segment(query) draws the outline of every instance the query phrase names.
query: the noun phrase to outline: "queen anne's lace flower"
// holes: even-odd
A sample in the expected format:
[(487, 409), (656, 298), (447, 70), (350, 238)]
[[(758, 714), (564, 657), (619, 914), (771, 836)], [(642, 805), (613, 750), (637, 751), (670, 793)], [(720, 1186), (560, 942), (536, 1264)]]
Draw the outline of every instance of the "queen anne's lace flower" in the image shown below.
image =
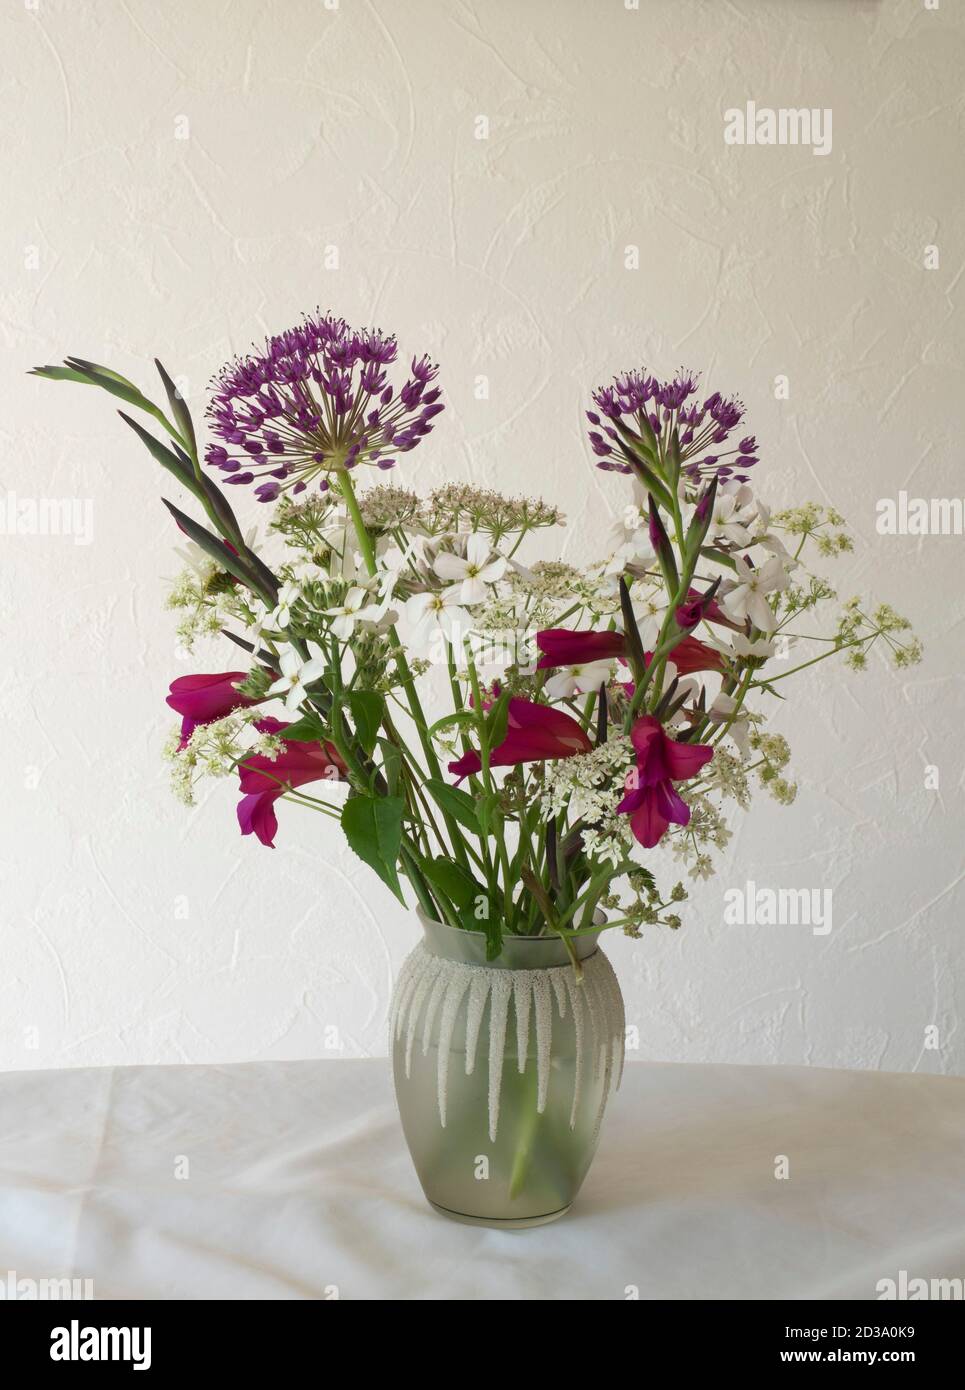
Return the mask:
[(615, 808), (616, 803), (622, 797), (625, 774), (634, 761), (634, 752), (629, 736), (616, 734), (590, 751), (546, 766), (540, 801), (547, 816), (558, 814), (569, 804), (572, 819), (580, 819), (591, 822)]

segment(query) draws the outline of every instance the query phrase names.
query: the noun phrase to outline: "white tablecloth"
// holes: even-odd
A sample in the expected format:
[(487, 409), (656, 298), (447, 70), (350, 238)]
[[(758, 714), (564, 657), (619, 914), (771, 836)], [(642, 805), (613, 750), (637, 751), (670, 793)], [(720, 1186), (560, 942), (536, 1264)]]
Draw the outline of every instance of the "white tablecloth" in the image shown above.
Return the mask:
[[(610, 1106), (597, 1159), (572, 1213), (553, 1226), (521, 1231), (494, 1231), (451, 1223), (428, 1208), (409, 1162), (394, 1107), (388, 1063), (376, 1060), (100, 1069), (0, 1075), (0, 1278), (92, 1278), (97, 1298), (594, 1299), (655, 1298), (873, 1298), (883, 1277), (965, 1277), (965, 1079), (789, 1068), (632, 1064)], [(786, 1180), (774, 1176), (782, 1154), (790, 1167)]]

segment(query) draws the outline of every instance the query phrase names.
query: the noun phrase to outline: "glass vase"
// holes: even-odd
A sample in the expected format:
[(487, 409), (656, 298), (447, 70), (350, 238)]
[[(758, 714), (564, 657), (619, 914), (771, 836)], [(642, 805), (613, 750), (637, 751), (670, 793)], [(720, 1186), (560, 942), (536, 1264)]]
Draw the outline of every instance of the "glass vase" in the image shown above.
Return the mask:
[(623, 1001), (617, 979), (594, 934), (571, 939), (579, 964), (575, 968), (560, 937), (504, 937), (499, 958), (486, 962), (484, 934), (443, 926), (419, 913), (425, 936), (405, 961), (392, 994), (391, 1031), (396, 1092), (405, 1137), (425, 1195), (434, 1209), (458, 1221), (500, 1227), (527, 1227), (554, 1221), (570, 1208), (592, 1161), (608, 1096), (622, 1074), (625, 1031)]

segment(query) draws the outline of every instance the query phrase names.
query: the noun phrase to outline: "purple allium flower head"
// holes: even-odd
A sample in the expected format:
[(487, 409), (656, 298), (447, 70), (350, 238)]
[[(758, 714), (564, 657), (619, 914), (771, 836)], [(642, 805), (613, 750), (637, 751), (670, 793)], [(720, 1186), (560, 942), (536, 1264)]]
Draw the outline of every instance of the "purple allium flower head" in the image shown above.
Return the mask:
[(725, 442), (743, 419), (744, 405), (738, 398), (726, 398), (716, 391), (701, 402), (698, 397), (699, 375), (680, 369), (672, 379), (662, 382), (642, 369), (614, 377), (612, 385), (598, 388), (591, 396), (597, 411), (586, 411), (590, 426), (589, 439), (600, 469), (625, 473), (641, 473), (640, 460), (657, 457), (657, 470), (670, 482), (674, 481), (666, 466), (672, 433), (676, 430), (681, 470), (689, 481), (696, 484), (716, 476), (731, 477), (736, 466), (747, 470), (757, 462), (757, 442), (753, 436), (744, 437), (737, 448), (721, 450), (715, 447)]
[(335, 316), (315, 314), (296, 327), (267, 339), (262, 349), (226, 365), (213, 381), (212, 398), (207, 414), (213, 431), (221, 442), (207, 448), (206, 462), (226, 474), (224, 481), (239, 484), (260, 480), (255, 494), (263, 501), (272, 501), (284, 491), (301, 492), (311, 481), (327, 491), (329, 474), (367, 463), (384, 470), (394, 467), (396, 458), (383, 455), (411, 450), (432, 428), (430, 421), (444, 409), (438, 388), (428, 389), (439, 369), (427, 356), (412, 359), (411, 374), (397, 392), (389, 382), (387, 369), (398, 359), (397, 340), (376, 330), (356, 331)]

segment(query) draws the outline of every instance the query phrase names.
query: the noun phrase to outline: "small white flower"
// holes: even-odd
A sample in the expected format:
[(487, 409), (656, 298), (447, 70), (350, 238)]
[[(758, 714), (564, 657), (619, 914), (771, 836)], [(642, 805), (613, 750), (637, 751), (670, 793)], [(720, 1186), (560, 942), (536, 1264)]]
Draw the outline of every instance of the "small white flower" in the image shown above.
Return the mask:
[(613, 665), (611, 661), (601, 661), (578, 665), (574, 665), (561, 668), (547, 682), (545, 688), (547, 695), (553, 700), (564, 698), (580, 693), (594, 693), (598, 691), (601, 684), (607, 684), (612, 677)]
[(757, 628), (768, 634), (774, 631), (776, 624), (776, 617), (766, 598), (767, 594), (787, 587), (788, 580), (785, 568), (779, 557), (773, 556), (759, 569), (755, 569), (744, 556), (736, 556), (737, 582), (726, 594), (721, 604), (728, 617), (739, 622), (749, 617)]
[(627, 503), (621, 518), (612, 525), (607, 537), (607, 559), (603, 564), (600, 572), (606, 578), (616, 578), (629, 569), (646, 570), (654, 564), (656, 558), (650, 542), (647, 518), (637, 503)]
[(752, 491), (748, 485), (725, 484), (718, 492), (709, 529), (711, 541), (722, 538), (737, 546), (745, 547), (751, 544), (751, 526), (759, 514), (759, 509), (753, 498)]
[(752, 641), (744, 634), (735, 632), (731, 639), (731, 647), (734, 655), (744, 658), (767, 658), (772, 656), (777, 648), (773, 639), (758, 638)]
[(320, 535), (321, 541), (332, 553), (329, 559), (329, 572), (348, 580), (352, 580), (359, 576), (361, 568), (361, 554), (357, 551), (354, 527), (350, 524), (334, 524), (321, 530)]
[[(748, 712), (742, 709), (733, 719), (728, 732), (733, 739), (743, 758), (747, 757), (750, 751), (749, 738), (750, 722)], [(709, 718), (717, 726), (725, 724), (734, 716), (739, 706), (733, 697), (721, 692), (715, 698), (708, 711)]]
[(267, 626), (283, 630), (289, 626), (292, 606), (301, 598), (301, 590), (297, 584), (289, 581), (283, 584), (279, 590), (277, 605), (267, 620)]
[(787, 571), (793, 570), (799, 566), (799, 562), (789, 553), (784, 543), (778, 536), (771, 534), (769, 530), (771, 511), (763, 502), (757, 501), (756, 506), (756, 525), (754, 529), (755, 533), (752, 537), (751, 544), (762, 546), (780, 559)]
[(379, 573), (377, 581), (378, 589), (384, 606), (391, 600), (398, 582), (408, 573), (410, 578), (419, 578), (419, 566), (424, 564), (425, 556), (425, 538), (417, 535), (411, 537), (404, 550), (395, 545), (388, 546), (378, 558)]
[(712, 635), (702, 639), (707, 646), (719, 652), (727, 659), (768, 658), (774, 655), (776, 648), (773, 638), (758, 637), (752, 641), (742, 632), (733, 632), (728, 642), (723, 641)]
[(286, 711), (290, 714), (295, 714), (306, 697), (305, 687), (323, 676), (326, 669), (325, 660), (314, 658), (304, 661), (294, 649), (289, 647), (285, 649), (280, 658), (281, 677), (268, 688), (268, 695), (286, 695), (285, 704)]
[(322, 610), (325, 615), (333, 619), (331, 623), (331, 632), (342, 641), (350, 638), (358, 622), (378, 622), (384, 617), (386, 605), (371, 604), (369, 591), (359, 586), (353, 586), (348, 589), (342, 605)]
[(777, 536), (766, 532), (753, 538), (753, 544), (762, 546), (780, 561), (786, 572), (797, 568), (800, 562), (789, 553), (783, 541)]
[(435, 638), (441, 635), (445, 641), (461, 652), (463, 641), (470, 635), (471, 621), (469, 614), (458, 604), (458, 590), (454, 587), (440, 592), (426, 592), (415, 594), (406, 602), (405, 609), (406, 618), (413, 628), (411, 644), (414, 649), (425, 650), (430, 646)]
[(648, 532), (644, 527), (615, 548), (603, 567), (602, 574), (607, 577), (618, 576), (629, 570), (644, 570), (650, 568), (656, 561), (655, 553), (650, 545)]
[(486, 586), (497, 582), (506, 573), (507, 563), (504, 557), (494, 553), (490, 541), (480, 532), (473, 532), (468, 537), (466, 545), (466, 558), (461, 557), (449, 551), (443, 551), (436, 556), (433, 567), (436, 574), (453, 585), (456, 590), (456, 601), (461, 604), (471, 605), (484, 602), (488, 596)]

